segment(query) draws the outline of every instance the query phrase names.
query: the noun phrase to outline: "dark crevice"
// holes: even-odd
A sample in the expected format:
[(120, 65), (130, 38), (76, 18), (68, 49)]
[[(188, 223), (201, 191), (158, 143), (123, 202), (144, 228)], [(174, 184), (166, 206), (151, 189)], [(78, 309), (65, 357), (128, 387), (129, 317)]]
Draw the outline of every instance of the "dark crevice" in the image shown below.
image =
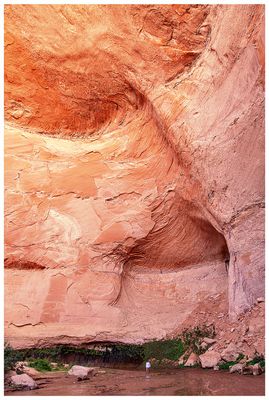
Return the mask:
[(37, 263), (29, 261), (21, 260), (10, 260), (7, 258), (5, 258), (4, 262), (4, 266), (6, 269), (23, 270), (42, 270), (46, 268), (46, 267)]

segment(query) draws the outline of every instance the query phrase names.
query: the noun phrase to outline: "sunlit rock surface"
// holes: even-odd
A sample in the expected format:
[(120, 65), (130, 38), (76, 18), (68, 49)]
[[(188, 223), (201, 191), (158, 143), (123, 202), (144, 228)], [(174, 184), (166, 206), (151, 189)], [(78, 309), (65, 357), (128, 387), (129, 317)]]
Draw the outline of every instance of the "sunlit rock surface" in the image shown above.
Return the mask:
[(194, 5), (13, 5), (5, 7), (5, 321), (5, 334), (10, 343), (16, 347), (70, 343), (79, 344), (94, 341), (119, 341), (136, 343), (173, 334), (193, 313), (204, 309), (215, 296), (232, 318), (251, 307), (257, 298), (264, 295), (264, 9), (261, 5), (214, 6)]

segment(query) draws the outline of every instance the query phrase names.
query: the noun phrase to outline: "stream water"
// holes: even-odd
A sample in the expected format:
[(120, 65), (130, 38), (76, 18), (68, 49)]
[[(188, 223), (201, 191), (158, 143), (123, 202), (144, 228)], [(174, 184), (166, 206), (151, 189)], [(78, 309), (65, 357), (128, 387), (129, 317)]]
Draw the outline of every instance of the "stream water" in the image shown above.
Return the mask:
[(77, 382), (75, 378), (67, 376), (65, 372), (54, 372), (45, 374), (40, 376), (37, 381), (39, 388), (31, 391), (18, 391), (6, 392), (5, 395), (36, 396), (54, 396), (61, 395), (78, 396), (101, 395), (105, 396), (114, 395), (139, 395), (143, 396), (150, 395), (171, 395), (175, 396), (190, 395), (229, 395), (233, 396), (238, 395), (265, 395), (265, 375), (255, 376), (243, 376), (236, 374), (232, 375), (225, 371), (204, 370), (199, 368), (195, 368), (174, 370), (165, 370), (151, 371), (148, 377), (143, 370), (119, 369), (111, 369), (105, 368), (103, 373), (98, 374), (87, 381)]

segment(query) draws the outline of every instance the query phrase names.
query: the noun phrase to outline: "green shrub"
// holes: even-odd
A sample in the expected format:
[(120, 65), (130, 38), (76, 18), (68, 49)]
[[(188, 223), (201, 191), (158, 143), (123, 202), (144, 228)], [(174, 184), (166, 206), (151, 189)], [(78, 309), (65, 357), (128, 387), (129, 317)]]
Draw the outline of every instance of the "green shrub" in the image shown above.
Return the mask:
[(264, 363), (265, 365), (265, 361), (264, 356), (260, 355), (257, 354), (253, 359), (247, 362), (247, 365), (253, 365), (257, 363)]
[(235, 361), (228, 361), (230, 362), (226, 362), (219, 364), (219, 369), (222, 370), (229, 370), (229, 367), (234, 365), (238, 363)]
[(200, 345), (201, 345), (202, 339), (206, 337), (210, 338), (214, 338), (216, 334), (215, 331), (215, 326), (211, 325), (208, 327), (204, 325), (200, 327), (198, 326), (197, 326), (192, 329), (185, 329), (182, 333), (181, 337), (184, 345), (184, 350), (190, 350), (190, 351), (195, 353), (195, 354), (199, 355), (206, 351), (205, 349), (202, 349)]
[(14, 369), (16, 362), (20, 361), (22, 360), (19, 351), (15, 350), (7, 343), (5, 343), (4, 346), (4, 372), (6, 373), (10, 370)]
[(170, 340), (154, 341), (146, 343), (143, 345), (144, 349), (144, 360), (150, 359), (151, 358), (155, 358), (159, 360), (166, 359), (164, 358), (175, 361), (176, 360), (184, 353), (184, 348), (181, 339), (172, 339)]
[(251, 360), (247, 362), (247, 365), (253, 365), (259, 363), (260, 367), (264, 369), (265, 367), (265, 360), (264, 356), (257, 353), (256, 353), (255, 357)]
[(37, 359), (29, 362), (29, 366), (36, 369), (37, 370), (41, 372), (50, 371), (52, 371), (52, 368), (50, 362), (46, 359)]

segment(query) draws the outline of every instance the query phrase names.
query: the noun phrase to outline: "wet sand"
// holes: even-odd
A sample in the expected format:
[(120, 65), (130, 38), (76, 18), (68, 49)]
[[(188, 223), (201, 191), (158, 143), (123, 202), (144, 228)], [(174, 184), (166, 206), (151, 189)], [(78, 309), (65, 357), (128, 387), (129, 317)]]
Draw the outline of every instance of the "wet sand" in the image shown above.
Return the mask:
[(6, 392), (5, 395), (18, 396), (54, 396), (61, 395), (78, 396), (101, 395), (105, 396), (128, 395), (139, 395), (143, 396), (152, 395), (172, 395), (176, 396), (189, 395), (265, 395), (265, 375), (255, 376), (243, 376), (236, 374), (232, 375), (225, 371), (204, 370), (197, 368), (192, 368), (188, 369), (151, 371), (148, 377), (145, 372), (140, 370), (104, 369), (106, 373), (97, 375), (86, 381), (77, 382), (75, 378), (67, 376), (65, 372), (55, 372), (40, 375), (37, 381), (39, 388), (31, 391), (18, 391)]

